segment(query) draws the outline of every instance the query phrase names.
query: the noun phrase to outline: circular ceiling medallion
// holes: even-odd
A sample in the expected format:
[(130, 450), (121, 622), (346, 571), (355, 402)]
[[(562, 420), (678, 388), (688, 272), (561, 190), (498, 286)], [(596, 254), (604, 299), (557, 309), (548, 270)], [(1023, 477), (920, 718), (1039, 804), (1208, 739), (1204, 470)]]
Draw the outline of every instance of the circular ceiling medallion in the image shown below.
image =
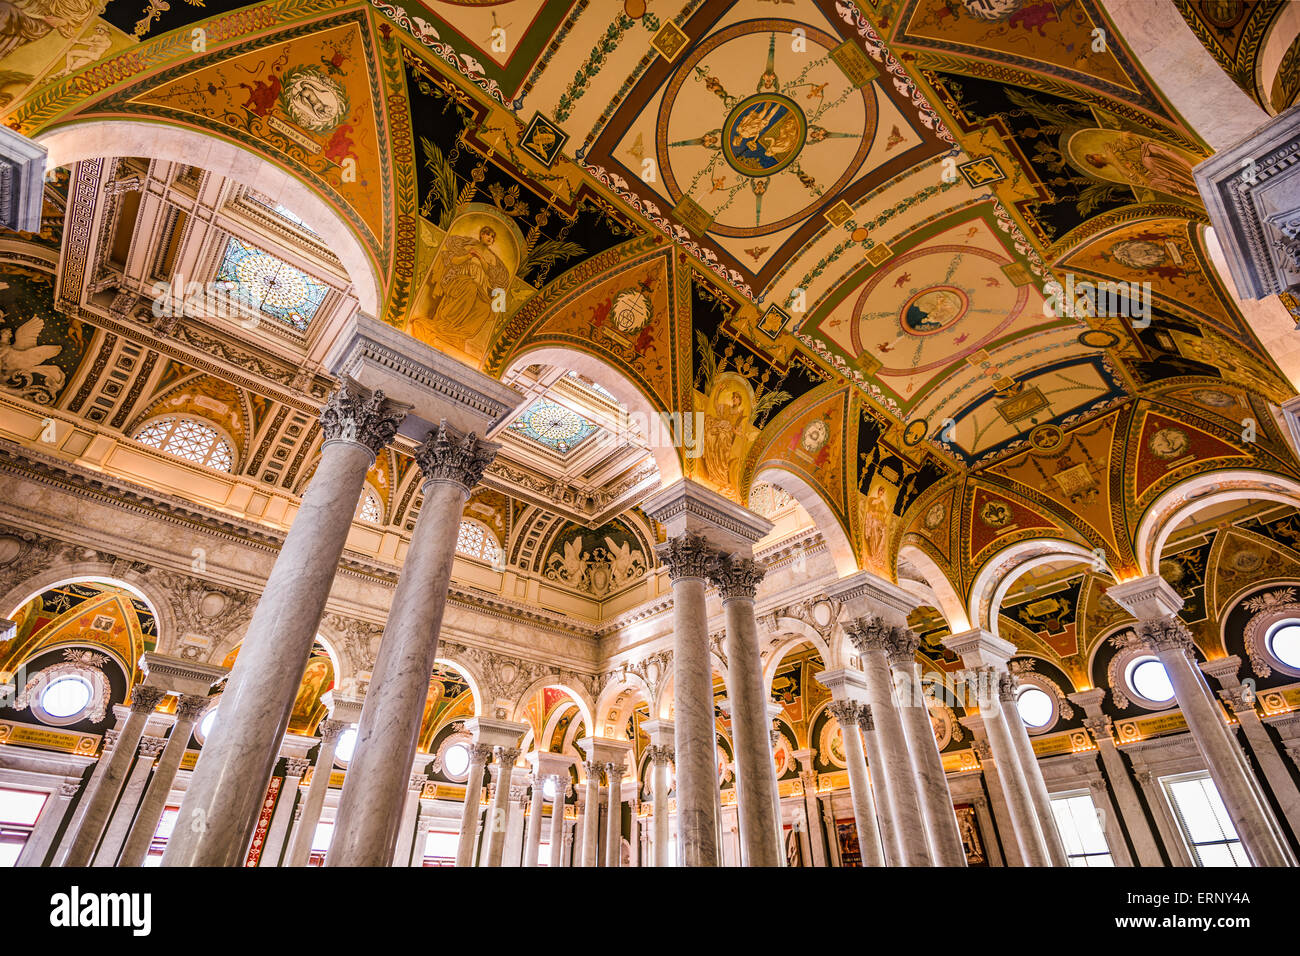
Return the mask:
[(725, 160), (739, 173), (753, 177), (769, 176), (785, 168), (795, 159), (805, 142), (808, 123), (803, 112), (793, 100), (779, 93), (765, 92), (750, 96), (740, 101), (730, 112), (723, 126), (723, 145)]
[(1082, 332), (1077, 336), (1077, 341), (1084, 346), (1097, 349), (1107, 349), (1119, 344), (1119, 336), (1110, 331), (1095, 329), (1090, 329)]
[(1059, 447), (1064, 437), (1062, 430), (1055, 425), (1045, 424), (1037, 427), (1030, 432), (1029, 441), (1032, 447), (1040, 451), (1049, 451)]
[(928, 422), (924, 419), (914, 419), (905, 426), (903, 433), (903, 443), (909, 447), (918, 445), (925, 437), (928, 431)]
[(901, 311), (900, 318), (903, 330), (910, 335), (923, 336), (939, 333), (949, 328), (964, 316), (968, 308), (969, 300), (963, 291), (951, 286), (935, 286), (917, 293), (907, 300)]

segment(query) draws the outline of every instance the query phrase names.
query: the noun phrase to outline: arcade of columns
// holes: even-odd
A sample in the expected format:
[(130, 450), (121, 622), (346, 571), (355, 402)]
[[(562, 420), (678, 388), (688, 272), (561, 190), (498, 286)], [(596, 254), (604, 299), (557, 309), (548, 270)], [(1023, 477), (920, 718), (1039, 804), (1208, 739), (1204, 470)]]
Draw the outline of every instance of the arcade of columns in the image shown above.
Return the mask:
[[(161, 865), (241, 865), (257, 825), (265, 788), (281, 752), (294, 700), (366, 477), (378, 451), (400, 433), (416, 441), (424, 497), (364, 702), (336, 696), (321, 730), (317, 768), (330, 768), (340, 732), (357, 723), (356, 746), (345, 778), (326, 866), (386, 866), (410, 851), (425, 775), (413, 772), (429, 674), (433, 670), (463, 504), (498, 450), (476, 435), (511, 408), (516, 397), (506, 387), (362, 318), (333, 363), (343, 383), (321, 412), (322, 458), (257, 606), (221, 701), (221, 717), (205, 741)], [(651, 865), (669, 866), (669, 767), (675, 768), (678, 866), (718, 866), (720, 813), (706, 591), (715, 586), (724, 608), (726, 672), (734, 737), (741, 858), (747, 866), (782, 866), (782, 827), (754, 603), (765, 569), (753, 559), (753, 544), (771, 529), (768, 521), (687, 480), (653, 493), (643, 507), (668, 533), (656, 550), (672, 584), (674, 719), (644, 722), (651, 739)], [(918, 599), (873, 574), (861, 571), (828, 588), (862, 668), (827, 670), (816, 676), (832, 693), (831, 712), (843, 730), (852, 805), (864, 866), (966, 865), (961, 838), (915, 663), (918, 638), (905, 624)], [(208, 689), (226, 670), (148, 655), (126, 719), (112, 732), (54, 861), (61, 865), (142, 865)], [(1297, 865), (1293, 854), (1191, 653), (1190, 637), (1175, 615), (1182, 601), (1158, 575), (1111, 587), (1108, 593), (1137, 618), (1137, 636), (1163, 661), (1193, 737), (1255, 865)], [(966, 718), (982, 752), (994, 800), (1021, 862), (1034, 867), (1068, 864), (1039, 765), (1015, 705), (1016, 681), (1007, 666), (1015, 646), (980, 628), (945, 639), (960, 659), (979, 714)], [(533, 752), (530, 797), (515, 772), (525, 725), (482, 716), (465, 722), (473, 739), (456, 864), (473, 866), (483, 826), (478, 865), (501, 866), (515, 808), (528, 807), (522, 863), (538, 866), (548, 788), (550, 865), (567, 863), (564, 795), (569, 785), (569, 759)], [(621, 865), (622, 788), (631, 742), (589, 736), (579, 741), (586, 775), (572, 851), (573, 866)], [(330, 775), (314, 774), (284, 862), (305, 865)], [(1127, 776), (1114, 792), (1142, 864), (1161, 861)], [(1076, 695), (1107, 766), (1118, 759), (1107, 721), (1087, 693)], [(175, 726), (166, 740), (145, 734), (151, 713), (168, 692), (179, 699)], [(134, 821), (113, 815), (118, 795), (144, 796)], [(296, 787), (308, 765), (305, 751), (289, 757), (285, 787)], [(277, 812), (266, 840), (283, 846), (291, 822)], [(494, 793), (485, 818), (480, 814), (483, 778), (490, 764)], [(606, 781), (604, 858), (600, 860), (601, 778)], [(128, 774), (137, 752), (160, 759), (142, 761)]]

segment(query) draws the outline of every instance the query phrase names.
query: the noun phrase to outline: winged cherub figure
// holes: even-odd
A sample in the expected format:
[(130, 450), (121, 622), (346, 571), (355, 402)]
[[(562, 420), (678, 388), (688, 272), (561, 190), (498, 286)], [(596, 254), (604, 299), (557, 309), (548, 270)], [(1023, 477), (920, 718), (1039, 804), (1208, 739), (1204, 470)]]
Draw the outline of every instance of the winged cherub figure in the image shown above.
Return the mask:
[(44, 319), (33, 317), (17, 328), (0, 328), (0, 380), (12, 387), (20, 389), (24, 396), (47, 405), (65, 382), (65, 373), (57, 366), (43, 363), (58, 356), (63, 346), (55, 344), (42, 346), (37, 344), (39, 336), (44, 327)]

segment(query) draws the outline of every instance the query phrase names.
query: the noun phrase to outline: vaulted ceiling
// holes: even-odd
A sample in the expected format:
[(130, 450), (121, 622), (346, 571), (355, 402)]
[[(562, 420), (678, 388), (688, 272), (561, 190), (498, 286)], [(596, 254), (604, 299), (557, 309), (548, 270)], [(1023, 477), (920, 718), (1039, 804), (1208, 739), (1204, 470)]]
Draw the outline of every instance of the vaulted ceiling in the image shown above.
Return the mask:
[[(506, 431), (530, 465), (507, 455), (489, 487), (591, 531), (621, 513), (660, 478), (665, 462), (654, 435), (622, 428), (628, 414), (666, 413), (700, 423), (679, 437), (672, 465), (743, 503), (755, 481), (775, 481), (830, 515), (858, 564), (892, 575), (905, 544), (924, 550), (956, 586), (966, 588), (984, 562), (1025, 535), (1056, 537), (1100, 554), (1118, 573), (1135, 567), (1134, 531), (1145, 506), (1186, 476), (1214, 468), (1297, 473), (1267, 405), (1293, 395), (1208, 262), (1205, 218), (1190, 168), (1210, 153), (1139, 67), (1096, 0), (286, 0), (247, 6), (112, 2), (100, 16), (72, 9), (62, 28), (36, 28), (0, 41), (1, 108), (9, 125), (35, 137), (102, 129), (107, 150), (123, 120), (166, 125), (237, 144), (304, 185), (344, 224), (348, 244), (320, 238), (338, 225), (258, 196), (269, 175), (253, 162), (225, 205), (199, 204), (183, 168), (152, 180), (148, 160), (122, 160), (98, 193), (77, 188), (86, 162), (51, 192), (45, 266), (58, 256), (60, 308), (124, 317), (155, 328), (148, 283), (184, 269), (217, 265), (222, 222), (195, 209), (222, 209), (327, 288), (306, 328), (235, 329), (188, 317), (159, 332), (217, 344), (233, 339), (257, 346), (292, 412), (318, 405), (324, 384), (312, 362), (356, 304), (377, 288), (376, 311), (413, 336), (518, 386), (537, 411), (536, 425)], [(178, 231), (171, 259), (130, 259), (82, 269), (93, 237), (69, 226), (89, 215), (110, 249), (124, 194), (132, 215)], [(1056, 291), (1082, 282), (1123, 283), (1123, 292), (1095, 310)], [(309, 472), (294, 449), (275, 481), (294, 488)], [(1222, 14), (1223, 4), (1181, 4), (1189, 23)], [(250, 426), (233, 397), (227, 430)], [(1261, 101), (1286, 100), (1285, 88), (1256, 89)], [(185, 369), (161, 401), (185, 393)]]

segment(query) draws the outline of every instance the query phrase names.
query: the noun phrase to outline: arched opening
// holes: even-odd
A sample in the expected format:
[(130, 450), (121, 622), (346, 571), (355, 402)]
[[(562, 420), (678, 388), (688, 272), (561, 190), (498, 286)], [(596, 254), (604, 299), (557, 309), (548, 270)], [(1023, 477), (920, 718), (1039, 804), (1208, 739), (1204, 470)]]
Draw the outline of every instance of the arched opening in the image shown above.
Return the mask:
[(996, 635), (999, 633), (998, 616), (1003, 603), (1016, 582), (1037, 570), (1047, 575), (1055, 575), (1081, 565), (1114, 576), (1102, 559), (1100, 552), (1089, 551), (1079, 545), (1059, 539), (1037, 539), (1020, 542), (998, 553), (983, 566), (973, 582), (967, 606), (970, 621)]
[(255, 189), (270, 202), (291, 210), (315, 231), (339, 259), (352, 283), (362, 311), (370, 315), (379, 314), (383, 286), (377, 268), (360, 239), (340, 214), (321, 197), (319, 192), (262, 156), (218, 137), (164, 123), (125, 119), (103, 120), (79, 120), (45, 130), (34, 138), (48, 151), (47, 168), (66, 166), (88, 159), (121, 156), (139, 157), (195, 166)]
[(783, 490), (795, 499), (816, 526), (826, 544), (839, 577), (846, 577), (860, 570), (857, 556), (847, 535), (834, 512), (819, 492), (800, 476), (779, 467), (765, 467), (754, 476), (754, 483), (765, 482)]

